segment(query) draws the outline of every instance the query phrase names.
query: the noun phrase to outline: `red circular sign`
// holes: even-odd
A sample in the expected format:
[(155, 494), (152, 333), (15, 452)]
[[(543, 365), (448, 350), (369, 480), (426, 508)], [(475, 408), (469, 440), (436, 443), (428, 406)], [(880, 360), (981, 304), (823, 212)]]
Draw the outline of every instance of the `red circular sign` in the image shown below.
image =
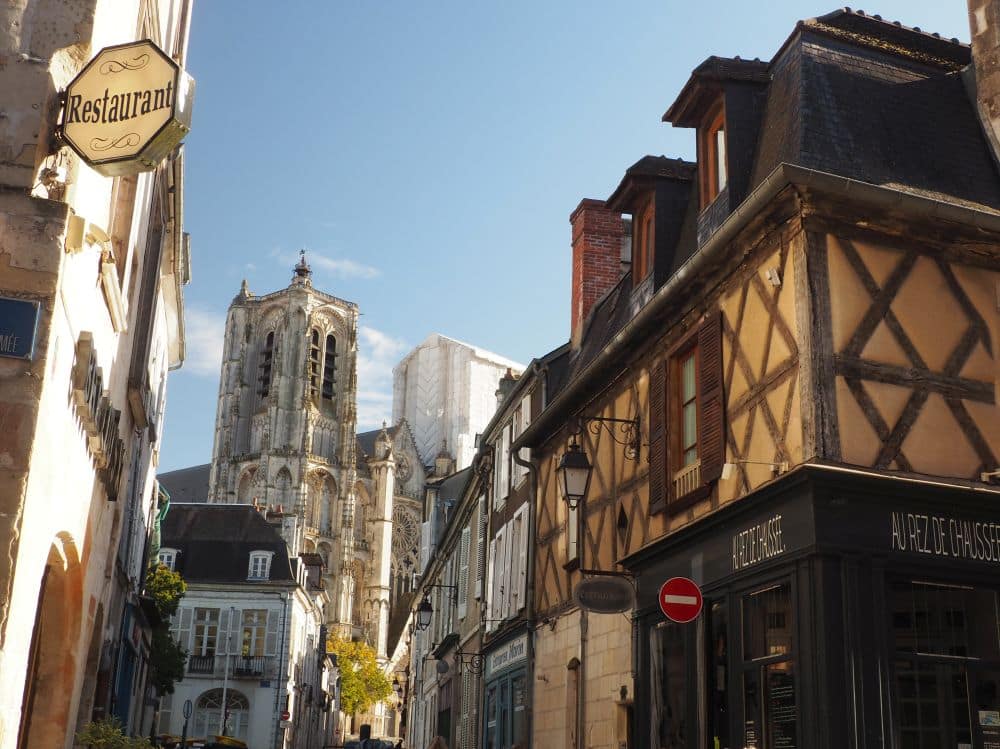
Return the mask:
[(290, 712), (286, 710), (281, 712), (281, 720), (284, 721), (288, 721), (290, 718)]
[(665, 616), (676, 623), (687, 623), (697, 618), (702, 610), (703, 601), (702, 594), (698, 585), (690, 579), (683, 577), (675, 577), (668, 580), (662, 585), (658, 596), (660, 607)]

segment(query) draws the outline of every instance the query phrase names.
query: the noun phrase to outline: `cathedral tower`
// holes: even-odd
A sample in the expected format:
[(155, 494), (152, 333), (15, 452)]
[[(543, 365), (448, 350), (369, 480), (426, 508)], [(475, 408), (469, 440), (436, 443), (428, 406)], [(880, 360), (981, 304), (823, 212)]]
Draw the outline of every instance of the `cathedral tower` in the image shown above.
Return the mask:
[(287, 288), (257, 297), (249, 291), (245, 282), (228, 310), (208, 495), (209, 502), (258, 504), (283, 517), (282, 530), (293, 554), (312, 551), (321, 555), (327, 567), (327, 585), (334, 610), (329, 612), (331, 621), (350, 622), (353, 595), (351, 577), (342, 573), (353, 563), (355, 550), (356, 410), (357, 305), (314, 289), (304, 252)]

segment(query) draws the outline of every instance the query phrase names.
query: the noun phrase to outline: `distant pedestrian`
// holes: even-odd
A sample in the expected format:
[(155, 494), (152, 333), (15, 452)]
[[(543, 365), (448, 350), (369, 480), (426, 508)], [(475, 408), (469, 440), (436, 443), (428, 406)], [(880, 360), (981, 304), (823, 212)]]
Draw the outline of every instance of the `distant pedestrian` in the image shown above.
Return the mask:
[(400, 739), (399, 740), (395, 746), (394, 749), (403, 749), (403, 741), (404, 740)]

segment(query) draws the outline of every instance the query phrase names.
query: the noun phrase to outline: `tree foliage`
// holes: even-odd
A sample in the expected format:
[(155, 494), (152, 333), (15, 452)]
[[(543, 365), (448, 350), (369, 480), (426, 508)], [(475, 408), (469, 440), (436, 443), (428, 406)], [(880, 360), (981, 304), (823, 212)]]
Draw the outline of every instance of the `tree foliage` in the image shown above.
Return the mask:
[(85, 724), (82, 730), (76, 734), (76, 743), (95, 749), (153, 749), (152, 744), (145, 737), (131, 737), (125, 736), (120, 722), (115, 718), (109, 718)]
[(368, 710), (371, 706), (388, 698), (392, 691), (390, 680), (378, 665), (375, 650), (364, 642), (350, 641), (332, 634), (328, 637), (327, 650), (336, 655), (341, 683), (341, 711), (351, 715)]
[(146, 594), (152, 599), (162, 621), (152, 628), (150, 660), (150, 681), (159, 695), (172, 694), (174, 690), (174, 684), (182, 679), (187, 652), (172, 637), (169, 630), (169, 620), (177, 611), (181, 599), (186, 591), (186, 585), (180, 575), (163, 565), (159, 565), (148, 573), (146, 583)]

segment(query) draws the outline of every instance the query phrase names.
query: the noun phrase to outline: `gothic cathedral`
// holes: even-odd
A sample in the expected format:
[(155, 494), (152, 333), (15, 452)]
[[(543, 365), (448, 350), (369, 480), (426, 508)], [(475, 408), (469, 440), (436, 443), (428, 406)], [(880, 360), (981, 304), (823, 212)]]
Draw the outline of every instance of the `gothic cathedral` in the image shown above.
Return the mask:
[(408, 611), (419, 546), (420, 506), (426, 476), (407, 422), (360, 434), (356, 433), (357, 353), (358, 305), (314, 289), (304, 253), (287, 288), (258, 297), (250, 292), (245, 281), (227, 314), (213, 452), (208, 489), (208, 502), (254, 504), (281, 518), (282, 530), (292, 554), (316, 554), (322, 559), (330, 602), (328, 625), (343, 635), (366, 640), (383, 660), (390, 655), (402, 627), (390, 613)]

